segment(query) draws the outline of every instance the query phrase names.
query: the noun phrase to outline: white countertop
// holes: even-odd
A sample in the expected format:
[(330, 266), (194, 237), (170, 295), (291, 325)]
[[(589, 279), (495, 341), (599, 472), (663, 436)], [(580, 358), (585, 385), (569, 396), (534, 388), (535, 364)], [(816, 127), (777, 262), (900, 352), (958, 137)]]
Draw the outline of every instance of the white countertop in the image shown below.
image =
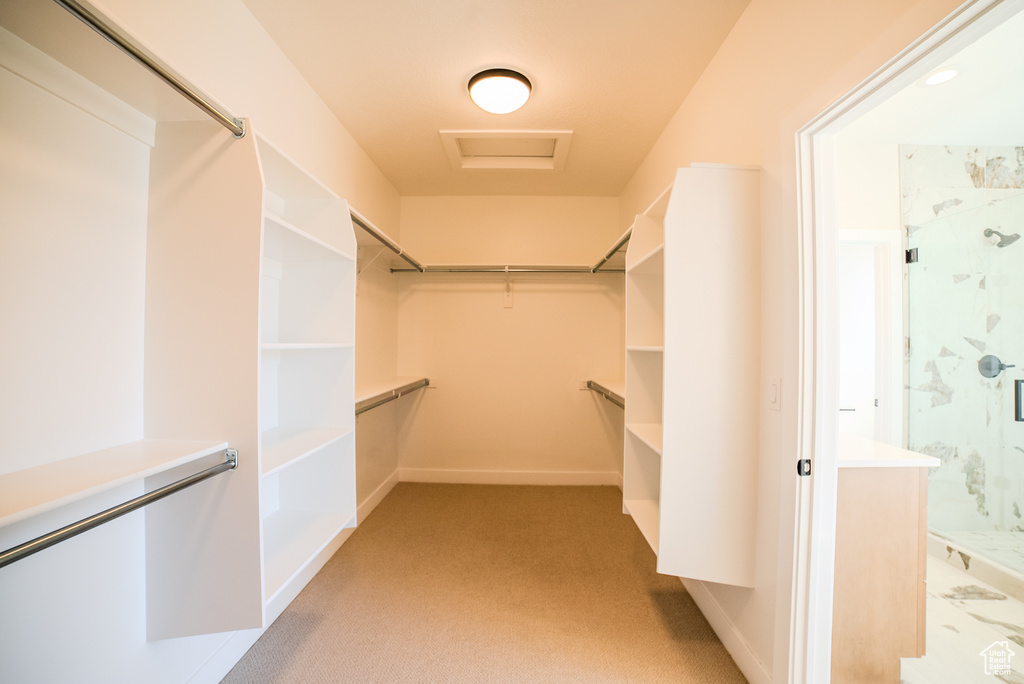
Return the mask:
[(850, 435), (839, 434), (838, 443), (838, 468), (894, 467), (936, 467), (940, 465), (939, 459), (916, 452)]

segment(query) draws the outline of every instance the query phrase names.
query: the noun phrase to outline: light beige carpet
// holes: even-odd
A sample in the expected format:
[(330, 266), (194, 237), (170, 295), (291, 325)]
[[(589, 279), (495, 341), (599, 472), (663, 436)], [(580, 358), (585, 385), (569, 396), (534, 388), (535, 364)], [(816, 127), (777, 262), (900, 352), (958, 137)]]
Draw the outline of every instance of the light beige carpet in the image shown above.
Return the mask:
[(454, 682), (662, 682), (737, 683), (746, 681), (678, 579), (655, 574), (655, 556), (629, 517), (621, 513), (621, 493), (615, 487), (534, 487), (404, 484), (399, 483), (223, 681), (227, 683)]

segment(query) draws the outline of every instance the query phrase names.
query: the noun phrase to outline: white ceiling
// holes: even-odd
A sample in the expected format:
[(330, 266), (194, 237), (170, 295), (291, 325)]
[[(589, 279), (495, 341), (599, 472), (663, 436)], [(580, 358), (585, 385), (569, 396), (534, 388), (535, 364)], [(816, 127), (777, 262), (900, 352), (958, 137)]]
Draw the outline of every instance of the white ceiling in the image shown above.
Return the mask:
[[(490, 195), (513, 194), (618, 196), (750, 0), (385, 0), (363, 2), (330, 0), (243, 0), (401, 195)], [(571, 130), (573, 135), (564, 171), (452, 169), (439, 132), (453, 130)], [(505, 115), (486, 114), (470, 101), (466, 88), (469, 78), (480, 70), (494, 67), (514, 68), (527, 75), (534, 85), (531, 100), (519, 111)]]
[(957, 78), (940, 85), (928, 87), (916, 84), (907, 87), (873, 109), (841, 132), (844, 138), (868, 142), (897, 144), (1019, 146), (1024, 145), (1024, 61), (1021, 57), (1022, 36), (1024, 32), (1024, 11), (1015, 16), (950, 58), (943, 60), (942, 64), (956, 67), (960, 72)]

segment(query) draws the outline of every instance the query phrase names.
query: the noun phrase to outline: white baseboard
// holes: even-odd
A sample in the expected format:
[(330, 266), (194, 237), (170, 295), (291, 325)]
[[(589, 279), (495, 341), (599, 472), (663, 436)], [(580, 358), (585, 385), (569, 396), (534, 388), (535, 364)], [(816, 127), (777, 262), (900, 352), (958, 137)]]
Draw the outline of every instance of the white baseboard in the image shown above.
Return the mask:
[(703, 582), (680, 578), (683, 584), (743, 674), (751, 684), (772, 684), (772, 675), (765, 668), (764, 664), (758, 659), (741, 633), (732, 622), (725, 611), (708, 590)]
[(616, 480), (615, 484), (622, 493), (623, 490), (623, 473), (614, 473)]
[(284, 585), (266, 604), (264, 611), (266, 625), (272, 624), (332, 557), (355, 530), (356, 519), (352, 518), (349, 522), (349, 526), (343, 529), (329, 542), (302, 568), (291, 578)]
[(516, 485), (561, 485), (584, 486), (602, 485), (621, 486), (621, 476), (615, 472), (573, 471), (502, 471), (399, 468), (399, 480), (405, 482), (459, 484)]
[(400, 480), (399, 472), (397, 469), (358, 505), (357, 516), (357, 521), (362, 522), (376, 507), (381, 502)]
[[(219, 647), (188, 680), (188, 684), (218, 684), (265, 632), (267, 628), (259, 628), (231, 633)], [(351, 535), (355, 528), (348, 528), (341, 531), (307, 567), (302, 574), (288, 591), (275, 598), (267, 608), (268, 628), (299, 592)], [(399, 472), (396, 470), (373, 492), (358, 506), (356, 521), (363, 521), (399, 481)]]
[(233, 632), (224, 642), (192, 676), (187, 680), (187, 684), (219, 684), (222, 680), (264, 633), (266, 629), (251, 629)]

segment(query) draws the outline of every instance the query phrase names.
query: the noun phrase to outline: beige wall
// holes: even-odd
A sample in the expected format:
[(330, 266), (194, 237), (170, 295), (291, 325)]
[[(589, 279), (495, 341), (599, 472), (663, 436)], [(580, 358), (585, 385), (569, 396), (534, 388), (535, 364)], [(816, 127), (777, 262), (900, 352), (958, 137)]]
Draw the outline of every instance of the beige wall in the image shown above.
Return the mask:
[(503, 196), (461, 196), (457, 197), (402, 197), (401, 202), (402, 243), (407, 250), (422, 262), (432, 264), (575, 264), (592, 266), (599, 260), (628, 226), (618, 227), (619, 203), (616, 198), (596, 197)]
[(744, 655), (746, 676), (754, 681), (784, 681), (788, 678), (789, 620), (793, 564), (793, 535), (797, 485), (795, 473), (797, 425), (795, 408), (798, 360), (798, 306), (796, 206), (795, 131), (957, 7), (956, 0), (869, 0), (861, 2), (822, 2), (818, 0), (753, 0), (723, 45), (621, 195), (620, 226), (624, 226), (671, 181), (675, 168), (697, 161), (762, 165), (761, 396), (765, 397), (768, 385), (781, 378), (783, 393), (782, 412), (770, 411), (762, 399), (756, 588), (752, 590), (706, 585)]
[(98, 0), (94, 5), (118, 23), (167, 64), (238, 116), (249, 118), (254, 128), (380, 227), (396, 237), (398, 230), (398, 193), (263, 29), (240, 0), (183, 0), (177, 3), (160, 0)]
[[(512, 275), (512, 307), (504, 307), (504, 275), (404, 274), (400, 276), (398, 354), (400, 375), (427, 375), (437, 386), (403, 405), (399, 449), (403, 478), (504, 482), (614, 482), (621, 471), (622, 411), (579, 386), (586, 379), (623, 377), (623, 281), (621, 275)], [(474, 264), (595, 264), (621, 234), (617, 224), (618, 204), (615, 198), (501, 197), (411, 197), (402, 199), (402, 244), (423, 263)]]

